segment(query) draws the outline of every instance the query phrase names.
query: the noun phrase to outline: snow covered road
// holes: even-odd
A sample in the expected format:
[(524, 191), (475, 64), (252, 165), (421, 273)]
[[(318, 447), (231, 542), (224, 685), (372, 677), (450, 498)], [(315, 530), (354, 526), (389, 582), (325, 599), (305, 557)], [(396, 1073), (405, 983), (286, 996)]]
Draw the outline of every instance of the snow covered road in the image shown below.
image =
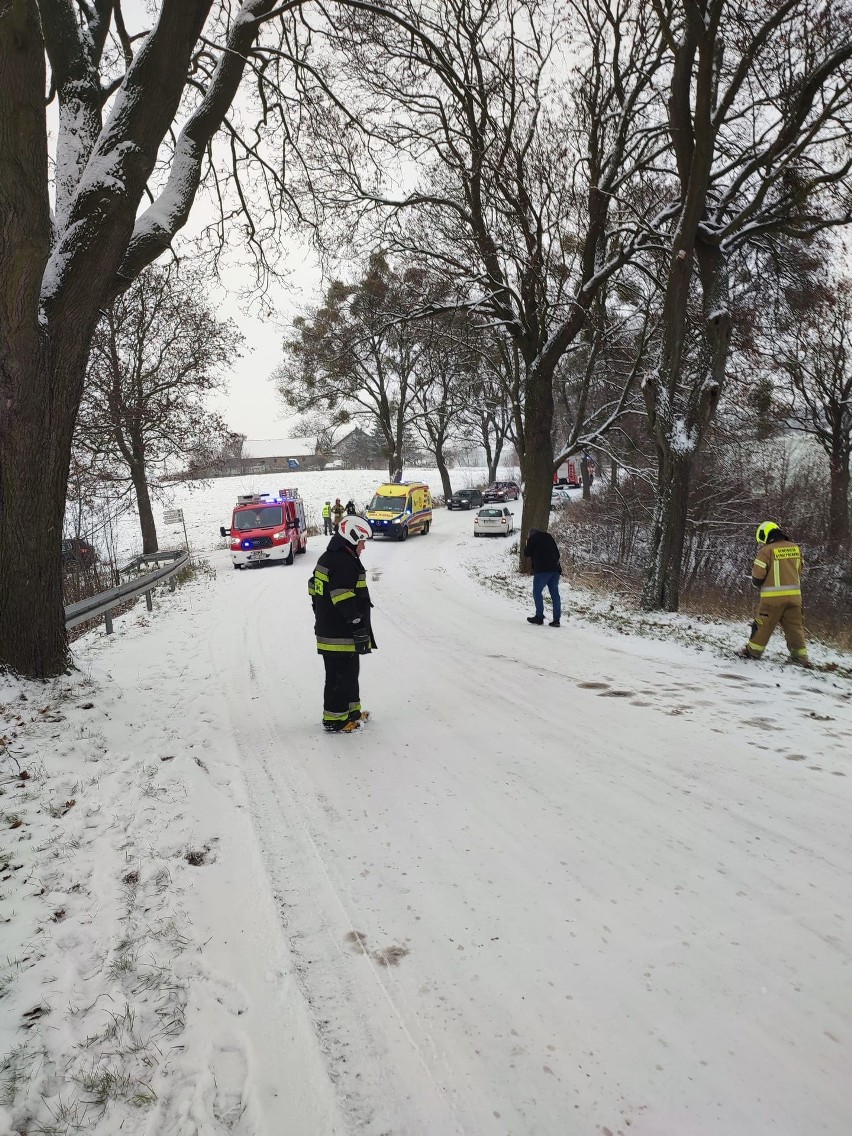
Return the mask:
[[(804, 673), (758, 667), (564, 622), (562, 629), (529, 626), (517, 604), (479, 585), (475, 571), (508, 570), (509, 541), (472, 541), (470, 515), (439, 512), (432, 533), (400, 545), (372, 541), (365, 552), (379, 650), (362, 661), (362, 700), (374, 716), (362, 732), (349, 738), (320, 732), (322, 664), (314, 652), (306, 576), (325, 541), (316, 538), (293, 566), (233, 573), (225, 551), (210, 554), (218, 575), (186, 606), (155, 618), (145, 634), (90, 648), (96, 667), (107, 666), (129, 702), (143, 690), (151, 719), (168, 718), (176, 753), (201, 757), (212, 786), (191, 799), (219, 850), (203, 876), (212, 946), (248, 1011), (241, 1025), (242, 1098), (254, 1103), (228, 1126), (211, 1116), (182, 1132), (312, 1136), (353, 1133), (423, 1136), (627, 1136), (847, 1136), (851, 1130), (852, 986), (848, 916), (852, 894), (852, 704), (848, 685)], [(288, 989), (286, 1027), (274, 1021), (275, 989)], [(279, 1060), (287, 1108), (269, 1090)], [(156, 678), (164, 658), (171, 672), (167, 685)]]

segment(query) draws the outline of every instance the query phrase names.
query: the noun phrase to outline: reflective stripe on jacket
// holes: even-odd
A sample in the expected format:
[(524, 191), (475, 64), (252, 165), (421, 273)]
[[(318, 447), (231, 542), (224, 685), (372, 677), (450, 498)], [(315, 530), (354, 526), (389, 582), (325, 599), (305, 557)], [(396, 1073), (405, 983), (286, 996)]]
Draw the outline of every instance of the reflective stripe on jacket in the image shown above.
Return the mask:
[(365, 571), (352, 545), (336, 534), (330, 541), (327, 549), (318, 560), (308, 584), (308, 589), (315, 615), (315, 629), (317, 649), (320, 653), (355, 653), (354, 630), (371, 632), (370, 621), (370, 600)]
[(760, 593), (762, 597), (787, 598), (801, 597), (801, 576), (803, 561), (800, 547), (789, 540), (768, 543), (761, 547), (755, 559), (752, 569), (752, 577), (761, 583)]

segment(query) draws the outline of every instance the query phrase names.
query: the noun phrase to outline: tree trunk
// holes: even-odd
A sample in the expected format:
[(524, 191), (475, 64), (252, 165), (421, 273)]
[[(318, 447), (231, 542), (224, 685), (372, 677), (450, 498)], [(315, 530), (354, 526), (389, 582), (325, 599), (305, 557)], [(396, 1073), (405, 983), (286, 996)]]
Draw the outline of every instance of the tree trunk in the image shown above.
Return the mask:
[(40, 285), (49, 250), (51, 222), (46, 188), (48, 163), (44, 98), (45, 82), (44, 53), (38, 10), (34, 0), (0, 8), (0, 148), (4, 159), (0, 175), (0, 262), (3, 277), (0, 289), (0, 579), (0, 664), (28, 677), (45, 678), (61, 673), (67, 665), (60, 556), (64, 504), (70, 456), (70, 430), (62, 431), (63, 377), (54, 373), (48, 337), (37, 321)]
[(445, 500), (449, 498), (452, 494), (451, 480), (444, 456), (442, 445), (436, 444), (434, 452), (435, 460), (441, 479)]
[(849, 541), (850, 535), (849, 495), (850, 491), (850, 467), (849, 456), (835, 450), (829, 457), (830, 469), (830, 494), (828, 540), (828, 551), (834, 554)]
[(404, 465), (401, 443), (391, 451), (388, 458), (388, 468), (389, 480), (392, 482), (401, 482)]
[(677, 454), (658, 450), (658, 476), (653, 524), (641, 605), (646, 610), (678, 611), (690, 482), (695, 453)]
[(489, 457), (488, 466), (488, 482), (490, 484), (497, 480), (497, 473), (502, 452), (503, 446), (503, 441), (501, 437), (495, 441), (495, 446)]
[(144, 461), (135, 460), (129, 465), (136, 498), (143, 543), (143, 554), (150, 554), (158, 551), (158, 540)]
[(553, 449), (551, 435), (553, 416), (553, 392), (552, 371), (536, 362), (531, 366), (526, 386), (523, 469), (524, 487), (519, 564), (521, 572), (529, 573), (529, 562), (522, 554), (530, 528), (547, 531), (549, 524), (553, 478)]
[(67, 404), (77, 405), (82, 387), (86, 361), (80, 356), (51, 367), (43, 349), (20, 361), (10, 395), (12, 405), (6, 408), (4, 429), (0, 429), (0, 564), (0, 660), (16, 672), (31, 678), (48, 678), (64, 672), (68, 665), (60, 556), (74, 414)]

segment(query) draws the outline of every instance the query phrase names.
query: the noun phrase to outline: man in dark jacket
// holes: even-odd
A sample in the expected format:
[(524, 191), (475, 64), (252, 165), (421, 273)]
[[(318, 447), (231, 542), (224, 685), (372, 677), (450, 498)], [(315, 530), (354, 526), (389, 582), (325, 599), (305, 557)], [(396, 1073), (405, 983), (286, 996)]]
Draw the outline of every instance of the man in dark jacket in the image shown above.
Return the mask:
[(552, 600), (553, 616), (550, 627), (560, 627), (561, 601), (559, 591), (559, 580), (561, 573), (561, 567), (558, 547), (553, 537), (548, 533), (532, 528), (529, 532), (523, 555), (531, 559), (533, 574), (533, 596), (535, 608), (535, 615), (527, 618), (528, 623), (540, 625), (544, 624), (544, 612), (543, 591), (547, 586)]
[(318, 653), (323, 657), (325, 668), (323, 727), (330, 732), (353, 732), (369, 714), (361, 709), (359, 690), (359, 655), (368, 653), (377, 646), (372, 636), (370, 616), (371, 605), (365, 572), (360, 560), (366, 541), (371, 535), (370, 523), (358, 516), (346, 516), (340, 523), (338, 530), (317, 562), (308, 587), (315, 615), (315, 630)]

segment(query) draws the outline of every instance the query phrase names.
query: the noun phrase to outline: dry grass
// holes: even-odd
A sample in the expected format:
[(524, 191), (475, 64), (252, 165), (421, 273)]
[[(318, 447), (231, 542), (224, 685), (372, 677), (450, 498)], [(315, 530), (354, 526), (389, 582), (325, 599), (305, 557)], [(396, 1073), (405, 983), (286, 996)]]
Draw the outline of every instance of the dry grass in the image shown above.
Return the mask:
[[(754, 540), (754, 518), (775, 517), (803, 547), (806, 564), (803, 586), (806, 627), (809, 636), (842, 650), (852, 650), (852, 566), (848, 550), (830, 556), (824, 542), (825, 488), (820, 482), (785, 487), (784, 491), (766, 489), (758, 497), (749, 485), (725, 485), (718, 472), (701, 480), (691, 503), (681, 587), (681, 613), (750, 622), (758, 596), (750, 584), (750, 570), (756, 547)], [(563, 567), (569, 580), (596, 593), (619, 593), (631, 607), (639, 605), (649, 542), (653, 499), (649, 484), (637, 479), (601, 489), (588, 503), (573, 502), (554, 516), (551, 530), (563, 551)]]

